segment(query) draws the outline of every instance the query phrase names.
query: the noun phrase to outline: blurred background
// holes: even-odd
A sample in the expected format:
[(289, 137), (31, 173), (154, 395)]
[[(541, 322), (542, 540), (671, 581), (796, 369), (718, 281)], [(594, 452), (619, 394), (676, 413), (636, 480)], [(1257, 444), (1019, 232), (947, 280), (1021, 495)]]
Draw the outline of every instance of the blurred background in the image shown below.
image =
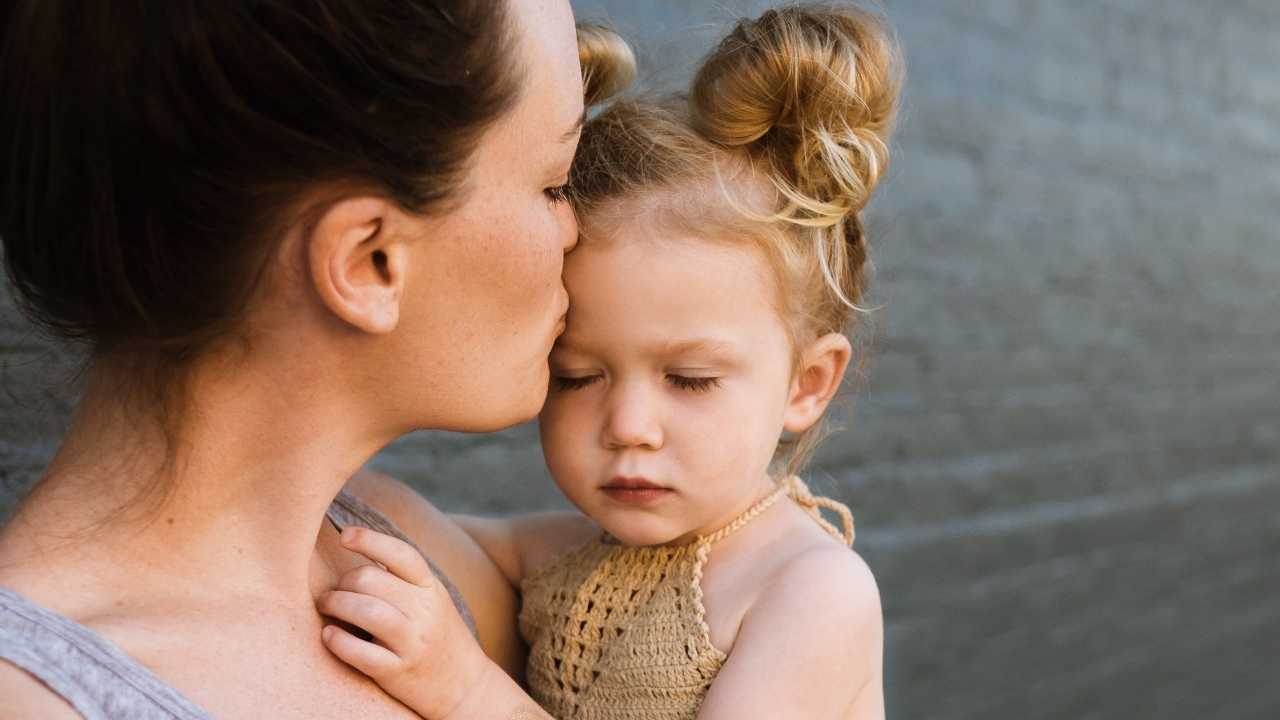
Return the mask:
[[(847, 430), (829, 440), (811, 473), (813, 488), (852, 505), (860, 523), (857, 546), (880, 580), (885, 616), (888, 715), (895, 718), (1280, 718), (1280, 235), (1273, 209), (1280, 198), (1280, 6), (1272, 0), (898, 0), (881, 3), (905, 47), (909, 78), (893, 166), (870, 212), (879, 310), (870, 371), (833, 412)], [(563, 506), (543, 468), (532, 426), (491, 436), (420, 434), (402, 439), (374, 460), (375, 466), (410, 481), (445, 509), (494, 513)], [(0, 517), (33, 480), (51, 453), (74, 395), (75, 358), (37, 336), (0, 292)], [(647, 89), (681, 88), (699, 57), (736, 17), (758, 13), (768, 2), (573, 0), (579, 18), (607, 22), (635, 43)]]

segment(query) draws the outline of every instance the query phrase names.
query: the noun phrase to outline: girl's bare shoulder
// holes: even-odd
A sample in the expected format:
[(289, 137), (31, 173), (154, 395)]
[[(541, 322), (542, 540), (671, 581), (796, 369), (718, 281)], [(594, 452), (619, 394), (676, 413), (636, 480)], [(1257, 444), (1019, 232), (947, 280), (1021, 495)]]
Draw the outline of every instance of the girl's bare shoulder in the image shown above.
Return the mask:
[[(749, 577), (757, 583), (731, 628), (732, 638), (727, 661), (703, 705), (708, 718), (741, 717), (745, 711), (769, 717), (835, 717), (882, 718), (883, 623), (878, 586), (869, 567), (860, 555), (829, 535), (797, 510), (798, 515), (764, 528), (731, 559), (732, 564), (749, 569), (736, 579), (739, 586)], [(772, 659), (786, 657), (790, 661), (780, 666)], [(797, 519), (807, 521), (808, 525), (788, 521)]]
[(602, 531), (599, 525), (583, 514), (573, 511), (555, 511), (522, 516), (518, 536), (522, 545), (522, 564), (525, 578), (535, 575), (565, 554), (601, 536)]

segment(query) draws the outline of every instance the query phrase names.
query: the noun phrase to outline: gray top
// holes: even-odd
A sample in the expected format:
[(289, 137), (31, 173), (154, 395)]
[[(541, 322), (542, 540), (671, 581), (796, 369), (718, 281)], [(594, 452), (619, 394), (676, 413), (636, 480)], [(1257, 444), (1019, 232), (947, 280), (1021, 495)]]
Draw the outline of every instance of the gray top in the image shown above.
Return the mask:
[[(126, 718), (133, 720), (209, 720), (213, 717), (111, 643), (84, 626), (44, 608), (0, 586), (0, 657), (25, 670), (67, 701), (87, 720)], [(337, 496), (327, 512), (328, 520), (340, 529), (348, 525), (368, 527), (412, 542), (384, 515), (344, 491)], [(428, 562), (450, 593), (458, 610), (474, 634), (474, 620), (457, 590), (428, 558)]]

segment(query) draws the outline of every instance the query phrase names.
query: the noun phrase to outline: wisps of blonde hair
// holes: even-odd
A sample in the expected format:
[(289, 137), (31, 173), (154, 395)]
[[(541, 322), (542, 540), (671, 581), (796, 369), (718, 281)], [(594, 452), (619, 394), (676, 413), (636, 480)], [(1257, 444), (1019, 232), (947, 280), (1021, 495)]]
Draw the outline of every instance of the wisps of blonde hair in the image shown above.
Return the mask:
[[(729, 235), (758, 243), (775, 271), (780, 308), (796, 347), (824, 334), (848, 331), (856, 315), (863, 315), (869, 257), (861, 214), (889, 165), (890, 143), (903, 79), (902, 62), (895, 39), (880, 15), (847, 4), (788, 6), (739, 22), (702, 62), (688, 94), (655, 98), (628, 98), (615, 101), (587, 124), (570, 179), (572, 197), (584, 226), (584, 242), (604, 209), (646, 196), (665, 205), (666, 215), (678, 217), (702, 236)], [(788, 474), (800, 469), (824, 432), (819, 424), (794, 439), (787, 461)]]

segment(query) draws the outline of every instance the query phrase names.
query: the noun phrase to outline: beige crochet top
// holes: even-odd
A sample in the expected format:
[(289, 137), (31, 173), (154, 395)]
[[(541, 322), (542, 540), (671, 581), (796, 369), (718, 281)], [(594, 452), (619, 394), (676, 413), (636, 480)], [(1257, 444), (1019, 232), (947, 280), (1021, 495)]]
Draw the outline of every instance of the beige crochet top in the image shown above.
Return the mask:
[[(851, 546), (854, 534), (852, 515), (846, 506), (831, 499), (813, 496), (799, 478), (791, 477), (772, 493), (719, 531), (682, 546), (625, 546), (605, 534), (559, 557), (522, 582), (523, 604), (519, 620), (520, 630), (530, 649), (526, 676), (531, 694), (557, 720), (660, 720), (693, 719), (711, 683), (728, 656), (711, 644), (700, 582), (711, 545), (739, 529), (785, 495), (791, 497), (831, 534)], [(839, 531), (819, 515), (821, 506), (837, 512), (844, 528)]]

